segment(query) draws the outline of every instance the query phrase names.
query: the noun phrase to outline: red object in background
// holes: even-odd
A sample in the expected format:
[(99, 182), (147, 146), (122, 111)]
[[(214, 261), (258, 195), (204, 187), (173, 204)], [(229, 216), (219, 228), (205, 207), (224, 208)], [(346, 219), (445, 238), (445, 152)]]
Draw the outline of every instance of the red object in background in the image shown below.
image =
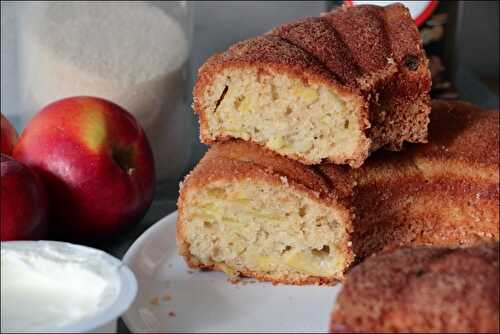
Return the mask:
[(103, 99), (90, 97), (72, 97), (55, 102), (47, 106), (32, 119), (23, 132), (13, 152), (14, 157), (32, 168), (42, 177), (49, 194), (51, 219), (50, 236), (60, 239), (86, 242), (111, 236), (125, 227), (138, 222), (152, 203), (155, 177), (153, 156), (144, 132), (133, 116), (117, 105)]
[(410, 11), (412, 18), (414, 19), (417, 26), (421, 26), (430, 16), (436, 8), (438, 4), (438, 0), (420, 1), (364, 1), (348, 0), (343, 1), (349, 5), (369, 4), (376, 5), (384, 6), (391, 3), (400, 3), (406, 6)]
[(0, 171), (1, 169), (0, 182), (1, 189), (0, 196), (0, 238), (2, 241), (15, 240), (36, 240), (45, 238), (47, 233), (48, 221), (48, 215), (47, 196), (41, 180), (31, 169), (9, 157), (0, 153)]
[(7, 155), (11, 155), (13, 149), (18, 139), (18, 135), (15, 129), (8, 120), (0, 113), (0, 152)]

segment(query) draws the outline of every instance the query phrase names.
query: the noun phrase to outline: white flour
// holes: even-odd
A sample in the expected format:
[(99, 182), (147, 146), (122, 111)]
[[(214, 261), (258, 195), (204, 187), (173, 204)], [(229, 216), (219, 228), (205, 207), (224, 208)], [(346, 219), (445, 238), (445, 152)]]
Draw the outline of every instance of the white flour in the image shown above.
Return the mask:
[(179, 24), (161, 10), (144, 2), (58, 2), (34, 4), (24, 14), (21, 43), (22, 49), (22, 80), (26, 111), (32, 115), (49, 102), (69, 96), (86, 95), (106, 98), (122, 106), (136, 116), (144, 128), (152, 146), (156, 161), (157, 179), (179, 179), (189, 157), (190, 141), (189, 111), (185, 109), (183, 98), (186, 76), (186, 65), (188, 54), (188, 42)]

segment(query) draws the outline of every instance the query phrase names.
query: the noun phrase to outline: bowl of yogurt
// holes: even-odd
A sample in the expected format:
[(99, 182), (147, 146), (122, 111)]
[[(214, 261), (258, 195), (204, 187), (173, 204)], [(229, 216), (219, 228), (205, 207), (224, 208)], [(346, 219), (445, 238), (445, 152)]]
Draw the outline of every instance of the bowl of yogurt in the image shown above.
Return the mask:
[(116, 332), (117, 320), (129, 307), (137, 295), (137, 282), (131, 270), (119, 260), (102, 251), (88, 247), (63, 242), (45, 241), (10, 241), (1, 243), (1, 293), (1, 332), (67, 332), (82, 333), (86, 332), (107, 333)]

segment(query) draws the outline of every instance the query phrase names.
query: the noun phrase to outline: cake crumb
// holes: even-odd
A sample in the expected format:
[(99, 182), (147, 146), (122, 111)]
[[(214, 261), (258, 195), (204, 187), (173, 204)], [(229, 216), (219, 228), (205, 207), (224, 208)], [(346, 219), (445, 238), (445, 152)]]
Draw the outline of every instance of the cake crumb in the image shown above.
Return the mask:
[(171, 311), (167, 314), (171, 317), (176, 317), (176, 313), (172, 311)]
[(241, 282), (241, 277), (237, 276), (233, 276), (229, 278), (228, 277), (227, 281), (232, 284), (237, 284)]
[(162, 297), (162, 300), (165, 301), (170, 301), (172, 298), (170, 294), (169, 293), (165, 293)]
[(235, 276), (235, 277), (228, 278), (227, 281), (232, 284), (245, 286), (249, 284), (259, 283), (258, 282), (257, 280), (256, 280), (243, 277), (239, 276)]
[(288, 186), (288, 178), (285, 176), (280, 176), (280, 179), (283, 185)]
[(159, 297), (155, 297), (151, 299), (150, 302), (151, 305), (160, 305), (160, 299)]

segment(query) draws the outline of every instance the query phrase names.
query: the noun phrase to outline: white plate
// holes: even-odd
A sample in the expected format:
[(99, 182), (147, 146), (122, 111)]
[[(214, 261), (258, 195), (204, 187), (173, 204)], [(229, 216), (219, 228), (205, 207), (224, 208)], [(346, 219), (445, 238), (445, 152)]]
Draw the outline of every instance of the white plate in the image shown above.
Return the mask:
[(216, 272), (203, 272), (190, 270), (178, 254), (175, 239), (175, 223), (178, 212), (174, 212), (151, 227), (133, 244), (124, 257), (124, 261), (136, 275), (139, 287), (137, 298), (123, 318), (129, 329), (134, 332), (328, 332), (329, 316), (340, 286), (291, 286), (243, 281), (237, 284), (228, 283), (226, 275)]

